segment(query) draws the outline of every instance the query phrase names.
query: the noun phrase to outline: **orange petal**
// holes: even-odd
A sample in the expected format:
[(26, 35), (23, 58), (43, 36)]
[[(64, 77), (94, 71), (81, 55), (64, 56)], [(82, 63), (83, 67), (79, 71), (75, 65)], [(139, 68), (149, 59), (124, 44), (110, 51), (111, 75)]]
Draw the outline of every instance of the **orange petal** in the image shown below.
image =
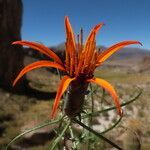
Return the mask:
[(98, 24), (91, 30), (91, 31), (85, 43), (85, 45), (90, 41), (96, 40), (95, 39), (95, 37), (98, 32), (100, 29), (104, 24), (102, 23)]
[(70, 23), (69, 19), (66, 15), (65, 20), (66, 36), (66, 68), (69, 68), (69, 72), (71, 77), (74, 71), (75, 66), (75, 62), (77, 62), (76, 49), (76, 44), (73, 30)]
[(87, 82), (91, 82), (96, 84), (102, 87), (109, 92), (113, 99), (118, 111), (119, 115), (122, 115), (122, 112), (119, 101), (117, 94), (115, 90), (111, 84), (104, 80), (99, 78), (95, 78), (91, 79), (88, 79)]
[(65, 71), (65, 68), (59, 64), (54, 62), (48, 61), (37, 61), (39, 62), (35, 62), (27, 66), (20, 72), (15, 80), (14, 79), (13, 86), (14, 86), (21, 77), (28, 72), (34, 69), (42, 67), (52, 67), (57, 68), (63, 71)]
[(75, 80), (75, 78), (71, 78), (68, 76), (64, 76), (61, 81), (57, 91), (57, 93), (53, 106), (52, 115), (51, 113), (51, 118), (54, 118), (56, 113), (57, 107), (58, 109), (59, 102), (63, 94), (66, 90), (71, 82), (74, 80)]
[(73, 30), (68, 17), (66, 15), (65, 20), (66, 34), (67, 38), (66, 36), (67, 40), (70, 39), (68, 40), (72, 43), (70, 43), (71, 45), (71, 47), (72, 45), (75, 50), (76, 44)]
[(33, 48), (33, 49), (38, 51), (48, 56), (49, 57), (53, 58), (56, 62), (62, 65), (63, 65), (63, 64), (59, 57), (51, 50), (47, 47), (41, 44), (33, 42), (25, 41), (16, 41), (11, 44), (19, 44), (25, 46), (27, 46)]
[(96, 48), (96, 46), (95, 37), (98, 32), (103, 25), (103, 23), (99, 23), (101, 24), (96, 25), (91, 31), (86, 41), (82, 52), (81, 55), (83, 55), (82, 59), (79, 60), (78, 70), (79, 70), (79, 66), (82, 64), (83, 64), (82, 71), (84, 70), (85, 66), (89, 66), (91, 62), (88, 60), (91, 60), (93, 56), (94, 52)]
[(108, 58), (115, 52), (126, 46), (130, 45), (131, 44), (138, 44), (143, 45), (138, 41), (122, 41), (124, 42), (120, 42), (112, 46), (103, 52), (98, 56), (98, 64), (100, 64), (106, 60)]

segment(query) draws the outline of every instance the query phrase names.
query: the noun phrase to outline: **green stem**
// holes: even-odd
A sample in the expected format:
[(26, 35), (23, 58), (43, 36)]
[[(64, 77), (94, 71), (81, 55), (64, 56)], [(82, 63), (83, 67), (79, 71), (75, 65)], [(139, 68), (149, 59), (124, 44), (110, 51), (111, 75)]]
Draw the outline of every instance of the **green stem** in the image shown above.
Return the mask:
[[(94, 102), (93, 91), (91, 83), (90, 85), (90, 89), (91, 93), (90, 91), (91, 103), (91, 113), (95, 112), (94, 111)], [(89, 116), (89, 126), (93, 127), (92, 126), (92, 116)]]
[(120, 117), (118, 121), (117, 121), (110, 127), (104, 131), (99, 134), (104, 134), (116, 127), (118, 125), (122, 119), (122, 117)]
[[(90, 91), (91, 103), (91, 113), (95, 112), (94, 111), (94, 100), (93, 91), (92, 84), (90, 84), (90, 89), (91, 93)], [(88, 123), (88, 127), (89, 125), (92, 129), (93, 128), (92, 124), (93, 118), (93, 116), (89, 116)], [(87, 143), (88, 150), (90, 149), (91, 142), (90, 144), (90, 141), (92, 140), (89, 139)], [(87, 132), (89, 133), (86, 135), (90, 137), (91, 136), (91, 132)]]
[(102, 109), (102, 104), (104, 100), (105, 94), (105, 90), (106, 89), (102, 88), (102, 92), (101, 103), (101, 107)]
[(50, 150), (54, 150), (54, 149), (59, 141), (60, 141), (64, 134), (68, 128), (70, 124), (70, 121), (68, 121), (66, 125), (59, 136), (57, 137), (53, 143), (51, 148), (50, 149)]
[(94, 101), (93, 92), (92, 85), (90, 83), (91, 96), (92, 104), (92, 109), (91, 111), (93, 114), (94, 110)]
[(69, 126), (69, 129), (71, 137), (73, 144), (73, 149), (76, 150), (77, 150), (77, 146), (76, 141), (73, 140), (75, 139), (73, 131), (71, 126)]
[(62, 119), (57, 119), (59, 120), (55, 120), (51, 122), (49, 121), (43, 124), (39, 125), (24, 132), (20, 134), (13, 139), (11, 141), (7, 146), (5, 149), (6, 150), (8, 149), (11, 144), (20, 138), (24, 135), (33, 131), (37, 130), (46, 126), (54, 124), (60, 121)]
[(108, 143), (119, 150), (122, 150), (122, 148), (121, 148), (116, 144), (111, 141), (105, 137), (103, 136), (99, 133), (95, 131), (81, 122), (75, 118), (72, 120), (74, 121), (87, 130), (93, 133), (94, 134)]
[[(85, 118), (89, 116), (97, 116), (101, 113), (109, 111), (116, 109), (117, 109), (116, 106), (115, 106), (102, 110), (91, 113), (87, 113), (86, 115), (82, 116), (82, 118)], [(128, 101), (121, 104), (121, 107), (125, 106), (137, 100), (142, 93), (142, 89), (134, 98)]]

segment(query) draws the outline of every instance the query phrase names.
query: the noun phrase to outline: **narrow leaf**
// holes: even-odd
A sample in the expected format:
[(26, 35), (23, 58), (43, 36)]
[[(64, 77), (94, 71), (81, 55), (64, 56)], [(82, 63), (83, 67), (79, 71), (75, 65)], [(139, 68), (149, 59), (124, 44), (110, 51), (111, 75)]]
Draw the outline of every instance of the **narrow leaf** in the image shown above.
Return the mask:
[[(92, 112), (85, 114), (87, 115), (82, 116), (82, 118), (86, 118), (90, 116), (99, 116), (100, 112), (101, 113), (107, 112), (113, 110), (117, 108), (118, 107), (114, 106), (109, 108), (104, 109), (94, 112), (90, 113)], [(123, 103), (122, 102), (120, 106), (122, 107), (128, 105), (132, 103), (138, 99), (142, 93), (142, 90), (140, 90), (138, 94), (134, 97), (128, 101)]]
[(52, 121), (49, 121), (40, 125), (34, 127), (25, 131), (17, 136), (13, 139), (12, 139), (5, 149), (6, 150), (7, 150), (12, 143), (19, 139), (26, 134), (39, 129), (47, 126), (50, 125), (54, 124), (60, 121), (61, 120), (56, 120)]
[(52, 144), (52, 145), (50, 149), (50, 150), (54, 150), (56, 146), (62, 138), (68, 128), (70, 124), (69, 120), (66, 125), (62, 131)]

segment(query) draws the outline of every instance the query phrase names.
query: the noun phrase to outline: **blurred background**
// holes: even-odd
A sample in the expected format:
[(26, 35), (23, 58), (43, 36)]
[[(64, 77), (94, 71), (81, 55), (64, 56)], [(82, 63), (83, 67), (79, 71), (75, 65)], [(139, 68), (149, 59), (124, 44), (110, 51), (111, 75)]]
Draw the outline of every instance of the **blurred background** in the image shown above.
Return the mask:
[[(71, 23), (76, 34), (79, 33), (81, 27), (83, 27), (84, 33), (84, 41), (93, 26), (100, 22), (106, 23), (97, 37), (97, 47), (103, 50), (116, 43), (125, 40), (137, 40), (142, 42), (143, 46), (136, 45), (124, 48), (112, 56), (102, 67), (98, 68), (94, 75), (101, 77), (109, 81), (116, 89), (119, 94), (121, 102), (127, 101), (137, 93), (137, 87), (143, 89), (143, 93), (136, 102), (124, 108), (124, 116), (123, 120), (118, 128), (109, 132), (107, 136), (118, 142), (127, 149), (132, 149), (123, 145), (129, 145), (130, 141), (137, 140), (142, 150), (150, 150), (150, 121), (149, 117), (150, 91), (150, 32), (150, 14), (149, 10), (150, 4), (148, 0), (102, 0), (83, 1), (78, 0), (74, 1), (66, 0), (60, 1), (38, 0), (0, 0), (0, 149), (4, 149), (11, 139), (26, 129), (34, 126), (48, 119), (57, 89), (59, 78), (55, 69), (45, 68), (35, 70), (29, 73), (13, 88), (12, 83), (19, 72), (25, 65), (40, 59), (48, 59), (43, 55), (27, 47), (15, 46), (10, 45), (13, 41), (22, 40), (34, 41), (45, 44), (53, 50), (64, 60), (65, 43), (64, 17), (69, 16)], [(50, 142), (54, 135), (52, 127), (48, 127), (26, 136), (10, 147), (14, 150), (20, 150), (24, 149), (31, 150), (38, 150), (47, 149)], [(114, 113), (102, 116), (102, 121), (97, 123), (97, 129), (99, 130), (113, 120), (115, 117)], [(95, 96), (95, 102), (100, 103), (101, 90)], [(110, 100), (107, 105), (113, 105)], [(125, 129), (119, 129), (123, 126)]]

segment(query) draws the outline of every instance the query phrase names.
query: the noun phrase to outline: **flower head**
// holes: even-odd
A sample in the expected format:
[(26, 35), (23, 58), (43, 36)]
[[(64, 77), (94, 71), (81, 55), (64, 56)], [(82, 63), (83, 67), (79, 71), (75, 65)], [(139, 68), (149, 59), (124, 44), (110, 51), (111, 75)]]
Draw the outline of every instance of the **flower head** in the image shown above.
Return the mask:
[(74, 81), (78, 80), (78, 82), (91, 83), (89, 82), (94, 83), (102, 87), (107, 91), (109, 92), (112, 97), (117, 108), (119, 114), (121, 115), (122, 113), (117, 94), (115, 90), (112, 85), (103, 79), (97, 78), (94, 77), (94, 72), (97, 67), (98, 67), (115, 52), (124, 47), (131, 44), (141, 44), (140, 42), (136, 41), (124, 41), (116, 44), (110, 47), (103, 52), (100, 53), (96, 48), (96, 35), (100, 29), (103, 25), (103, 23), (101, 23), (95, 26), (91, 31), (84, 44), (83, 43), (83, 33), (82, 28), (80, 33), (77, 37), (77, 41), (76, 42), (75, 36), (68, 17), (65, 17), (66, 40), (66, 54), (65, 63), (63, 63), (61, 59), (51, 50), (43, 45), (38, 43), (25, 41), (17, 41), (12, 43), (14, 44), (18, 44), (31, 47), (32, 48), (40, 52), (53, 59), (55, 61), (48, 61), (46, 60), (38, 61), (27, 66), (22, 70), (14, 81), (13, 85), (15, 85), (18, 80), (25, 74), (30, 71), (37, 68), (44, 67), (53, 67), (65, 72), (66, 75), (63, 77), (58, 88), (58, 89), (54, 103), (52, 112), (51, 116), (54, 117), (59, 104), (59, 102), (63, 94), (67, 89), (70, 84)]

